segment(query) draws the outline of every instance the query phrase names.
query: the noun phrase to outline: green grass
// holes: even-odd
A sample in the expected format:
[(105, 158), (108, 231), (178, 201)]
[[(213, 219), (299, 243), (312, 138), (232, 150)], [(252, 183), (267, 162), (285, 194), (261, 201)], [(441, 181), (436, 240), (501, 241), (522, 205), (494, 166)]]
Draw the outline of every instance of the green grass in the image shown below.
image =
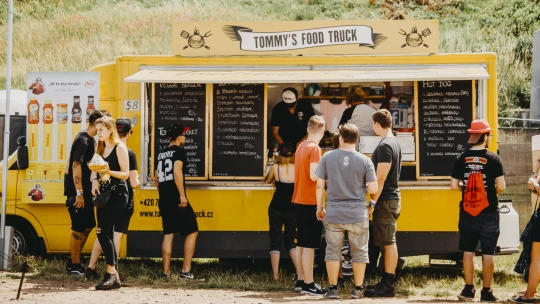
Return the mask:
[[(85, 71), (96, 65), (112, 61), (117, 57), (124, 55), (152, 54), (161, 55), (171, 54), (171, 23), (175, 21), (267, 21), (271, 20), (356, 19), (384, 19), (391, 13), (383, 4), (392, 0), (377, 0), (375, 6), (364, 0), (139, 0), (20, 0), (15, 2), (15, 15), (12, 89), (25, 89), (25, 75), (29, 72), (68, 71)], [(419, 1), (407, 0), (402, 3), (408, 19), (440, 19), (440, 52), (496, 52), (498, 56), (500, 114), (504, 116), (517, 116), (516, 107), (527, 105), (530, 89), (530, 60), (519, 58), (515, 53), (517, 48), (522, 48), (523, 39), (509, 35), (510, 27), (506, 19), (492, 21), (492, 12), (502, 0), (433, 0)], [(0, 33), (7, 32), (7, 1), (0, 1)], [(0, 38), (0, 62), (6, 62), (7, 35), (2, 34)], [(0, 89), (5, 88), (5, 64), (0, 64)], [(483, 26), (479, 20), (488, 20), (491, 26)], [(525, 48), (531, 47), (525, 42)]]
[[(270, 260), (247, 260), (221, 262), (217, 259), (195, 259), (193, 268), (196, 275), (206, 278), (206, 282), (190, 282), (182, 280), (178, 277), (182, 264), (181, 259), (173, 259), (171, 266), (173, 275), (169, 280), (160, 279), (161, 269), (161, 259), (138, 259), (131, 258), (120, 260), (120, 273), (127, 278), (126, 285), (133, 287), (207, 289), (224, 289), (248, 291), (291, 292), (293, 285), (292, 277), (293, 269), (289, 259), (282, 261), (282, 269), (278, 282), (273, 282), (271, 274)], [(420, 296), (440, 298), (453, 298), (460, 292), (464, 285), (462, 269), (458, 267), (425, 266), (428, 261), (428, 256), (408, 257), (396, 290), (398, 297), (415, 296)], [(499, 256), (495, 258), (496, 268), (492, 287), (498, 297), (504, 299), (509, 297), (526, 286), (521, 277), (512, 271), (518, 256), (519, 255)], [(33, 266), (33, 273), (28, 280), (47, 280), (64, 282), (69, 281), (81, 283), (86, 281), (83, 277), (69, 276), (65, 273), (65, 258), (59, 257), (51, 257), (46, 259), (34, 258), (30, 259)], [(481, 288), (481, 257), (476, 257), (475, 287)], [(328, 285), (327, 279), (321, 274), (320, 269), (316, 269), (315, 280), (324, 286)], [(371, 284), (375, 283), (381, 278), (377, 275), (367, 277), (367, 282)], [(103, 274), (106, 269), (102, 258), (98, 264), (98, 272)], [(342, 292), (349, 292), (353, 287), (352, 280), (346, 280), (346, 288)], [(10, 277), (18, 277), (14, 273)], [(443, 264), (445, 261), (436, 261)]]

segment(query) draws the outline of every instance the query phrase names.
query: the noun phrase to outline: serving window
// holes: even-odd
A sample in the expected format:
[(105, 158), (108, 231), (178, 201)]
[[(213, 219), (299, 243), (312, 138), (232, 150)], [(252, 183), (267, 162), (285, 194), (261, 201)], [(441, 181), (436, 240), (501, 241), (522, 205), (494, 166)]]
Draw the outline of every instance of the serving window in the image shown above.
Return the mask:
[[(271, 151), (276, 145), (271, 127), (272, 111), (282, 100), (283, 88), (294, 87), (298, 92), (298, 99), (310, 104), (315, 114), (324, 116), (327, 127), (324, 137), (320, 144), (324, 152), (332, 149), (331, 139), (342, 119), (343, 112), (349, 107), (345, 101), (349, 86), (360, 86), (364, 91), (367, 102), (371, 102), (378, 108), (387, 108), (392, 113), (394, 134), (401, 144), (403, 159), (402, 180), (447, 179), (454, 159), (460, 153), (466, 149), (467, 129), (472, 119), (483, 115), (476, 110), (485, 111), (485, 81), (457, 80), (310, 82), (250, 83), (191, 83), (157, 82), (142, 84), (143, 95), (148, 98), (142, 117), (145, 123), (145, 141), (140, 145), (148, 161), (143, 167), (146, 178), (143, 185), (152, 186), (155, 159), (159, 152), (168, 146), (165, 128), (172, 123), (178, 122), (190, 127), (185, 146), (188, 162), (185, 172), (187, 181), (226, 182), (259, 184), (264, 175)], [(362, 136), (357, 149), (364, 154), (370, 155), (381, 140), (376, 136)]]

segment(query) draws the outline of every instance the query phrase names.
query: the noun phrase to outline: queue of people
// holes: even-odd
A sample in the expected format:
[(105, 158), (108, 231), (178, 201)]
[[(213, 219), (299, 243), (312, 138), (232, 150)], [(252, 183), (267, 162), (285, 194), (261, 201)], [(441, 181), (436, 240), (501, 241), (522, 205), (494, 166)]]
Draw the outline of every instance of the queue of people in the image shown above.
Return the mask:
[[(279, 145), (275, 163), (269, 171), (266, 182), (275, 184), (276, 189), (268, 210), (269, 221), (270, 255), (274, 279), (278, 279), (282, 231), (285, 226), (284, 243), (296, 270), (295, 290), (305, 294), (339, 298), (341, 258), (341, 251), (346, 235), (351, 250), (354, 281), (353, 298), (395, 296), (395, 275), (398, 259), (396, 228), (401, 209), (401, 196), (398, 183), (401, 172), (401, 148), (392, 131), (392, 118), (389, 111), (371, 106), (368, 110), (372, 132), (382, 139), (369, 159), (354, 148), (368, 125), (363, 121), (358, 126), (354, 117), (360, 105), (352, 110), (351, 118), (341, 125), (334, 139), (334, 150), (323, 154), (319, 144), (325, 133), (325, 119), (321, 116), (315, 115), (311, 106), (298, 100), (298, 94), (294, 88), (286, 88), (283, 92), (283, 100), (273, 109), (272, 122), (274, 138)], [(101, 251), (105, 255), (106, 273), (95, 289), (104, 290), (120, 288), (122, 280), (118, 267), (118, 255), (122, 233), (126, 233), (133, 210), (133, 189), (138, 187), (138, 177), (135, 153), (127, 148), (126, 143), (131, 133), (131, 121), (124, 119), (115, 120), (103, 111), (96, 110), (89, 114), (89, 127), (74, 138), (65, 179), (66, 206), (72, 222), (70, 240), (71, 262), (67, 269), (69, 273), (97, 279), (96, 264)], [(486, 120), (474, 120), (469, 131), (471, 148), (460, 155), (455, 162), (451, 176), (450, 189), (462, 192), (459, 219), (459, 249), (463, 251), (465, 286), (458, 297), (462, 300), (473, 300), (475, 295), (473, 258), (479, 241), (483, 256), (483, 287), (480, 300), (489, 302), (496, 301), (491, 285), (493, 276), (495, 247), (500, 233), (497, 195), (505, 190), (504, 169), (499, 156), (487, 150), (493, 132)], [(183, 266), (179, 277), (190, 280), (203, 280), (194, 276), (191, 265), (198, 234), (197, 220), (189, 201), (185, 185), (186, 152), (183, 148), (189, 127), (173, 123), (166, 131), (170, 145), (156, 156), (155, 182), (160, 196), (159, 204), (164, 236), (162, 246), (163, 278), (169, 278), (174, 233), (185, 235)], [(380, 282), (374, 285), (365, 285), (364, 279), (369, 250), (368, 245), (370, 228), (373, 234), (374, 244), (382, 249), (384, 260), (384, 272)], [(313, 274), (315, 249), (320, 247), (323, 227), (326, 232), (326, 266), (329, 282), (328, 290), (315, 282)], [(530, 271), (528, 289), (520, 296), (511, 300), (530, 304), (540, 277), (540, 271)], [(94, 227), (97, 235), (89, 265), (86, 269), (81, 265), (80, 253)], [(88, 164), (97, 152), (108, 164), (100, 170), (91, 171)], [(94, 212), (94, 198), (109, 192), (107, 203), (97, 209), (97, 227)], [(540, 237), (533, 238), (531, 268), (540, 264), (540, 256), (534, 251), (540, 243)], [(349, 88), (350, 104), (364, 96), (361, 89)], [(97, 145), (93, 138), (97, 135), (99, 139)], [(540, 189), (536, 184), (532, 190)]]
[[(94, 110), (88, 116), (89, 125), (87, 129), (78, 133), (74, 140), (67, 165), (64, 186), (64, 193), (67, 197), (66, 206), (71, 219), (71, 230), (70, 243), (71, 261), (66, 268), (68, 274), (83, 275), (88, 279), (99, 279), (96, 267), (99, 256), (103, 252), (106, 263), (106, 272), (100, 282), (96, 286), (96, 290), (107, 290), (120, 288), (124, 278), (118, 273), (118, 256), (122, 235), (126, 233), (133, 213), (133, 189), (139, 187), (136, 154), (126, 147), (126, 143), (132, 133), (131, 122), (127, 119), (114, 120), (106, 111)], [(167, 130), (170, 146), (157, 156), (156, 182), (160, 197), (168, 199), (160, 200), (159, 207), (162, 219), (164, 236), (162, 248), (163, 262), (163, 278), (170, 278), (170, 265), (174, 233), (180, 233), (186, 236), (184, 247), (184, 260), (180, 277), (189, 280), (202, 280), (195, 277), (191, 271), (191, 263), (198, 233), (197, 220), (187, 197), (184, 170), (187, 162), (186, 153), (181, 147), (185, 143), (187, 128), (179, 124), (173, 124)], [(81, 252), (89, 235), (95, 227), (97, 239), (94, 244), (90, 261), (86, 269), (81, 264)], [(93, 172), (88, 164), (93, 158), (95, 153), (101, 156), (105, 163), (104, 167)], [(97, 205), (98, 198), (105, 201)], [(93, 138), (98, 135), (97, 145)]]

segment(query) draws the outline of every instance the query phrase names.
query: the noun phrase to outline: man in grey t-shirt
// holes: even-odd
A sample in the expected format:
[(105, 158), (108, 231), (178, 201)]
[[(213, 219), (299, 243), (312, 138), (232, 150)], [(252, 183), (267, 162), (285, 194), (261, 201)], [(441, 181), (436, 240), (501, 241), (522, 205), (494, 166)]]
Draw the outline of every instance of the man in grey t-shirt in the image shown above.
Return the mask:
[[(340, 148), (324, 154), (316, 171), (317, 179), (316, 193), (317, 197), (317, 218), (324, 221), (326, 232), (327, 249), (325, 257), (330, 286), (326, 296), (330, 298), (339, 298), (337, 287), (338, 274), (340, 265), (342, 247), (346, 231), (348, 232), (349, 246), (351, 250), (355, 288), (352, 293), (353, 298), (363, 298), (363, 281), (366, 264), (369, 260), (368, 255), (369, 223), (369, 213), (366, 204), (366, 192), (370, 194), (377, 193), (378, 189), (376, 175), (372, 161), (367, 157), (355, 150), (355, 145), (359, 136), (358, 128), (352, 124), (345, 124), (340, 128), (339, 133)], [(327, 199), (326, 211), (322, 207), (326, 180), (328, 180)]]

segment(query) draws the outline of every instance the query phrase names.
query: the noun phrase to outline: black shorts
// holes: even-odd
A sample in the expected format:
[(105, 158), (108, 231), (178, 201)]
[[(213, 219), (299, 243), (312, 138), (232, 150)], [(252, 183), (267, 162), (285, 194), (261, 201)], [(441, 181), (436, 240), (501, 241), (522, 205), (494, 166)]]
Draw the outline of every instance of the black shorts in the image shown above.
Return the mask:
[(133, 208), (124, 208), (124, 209), (120, 215), (116, 217), (116, 219), (114, 225), (114, 232), (122, 233), (125, 234), (127, 233), (131, 217), (132, 217), (134, 210)]
[[(198, 231), (198, 226), (197, 222), (192, 206), (188, 203), (186, 207), (180, 207), (177, 205), (168, 205), (162, 206), (161, 203), (159, 207), (161, 218), (162, 218), (163, 234), (180, 233), (185, 236)], [(174, 200), (179, 202), (179, 200)]]
[(496, 251), (496, 247), (500, 232), (500, 216), (498, 211), (493, 211), (483, 212), (475, 217), (464, 211), (460, 211), (459, 224), (458, 223), (460, 237), (459, 246), (459, 250), (467, 252), (476, 252), (479, 240), (481, 244), (481, 250), (483, 255), (494, 255)]
[[(268, 211), (269, 219), (269, 227), (270, 249), (270, 253), (278, 253), (281, 251), (282, 241), (282, 234), (284, 237), (286, 251), (294, 250), (296, 246), (294, 242), (296, 235), (296, 218), (294, 212), (284, 212), (273, 209), (269, 207)], [(285, 229), (283, 234), (283, 232), (283, 225)]]
[(297, 246), (305, 248), (319, 248), (321, 244), (321, 241), (323, 225), (321, 221), (317, 220), (316, 213), (317, 205), (309, 205), (295, 204), (295, 212), (297, 224)]
[(76, 200), (76, 196), (72, 196), (67, 198), (66, 203), (67, 209), (69, 213), (71, 220), (71, 230), (82, 233), (88, 229), (92, 229), (96, 226), (96, 222), (93, 203), (91, 197), (84, 197), (85, 205), (83, 208), (77, 208), (73, 206)]

